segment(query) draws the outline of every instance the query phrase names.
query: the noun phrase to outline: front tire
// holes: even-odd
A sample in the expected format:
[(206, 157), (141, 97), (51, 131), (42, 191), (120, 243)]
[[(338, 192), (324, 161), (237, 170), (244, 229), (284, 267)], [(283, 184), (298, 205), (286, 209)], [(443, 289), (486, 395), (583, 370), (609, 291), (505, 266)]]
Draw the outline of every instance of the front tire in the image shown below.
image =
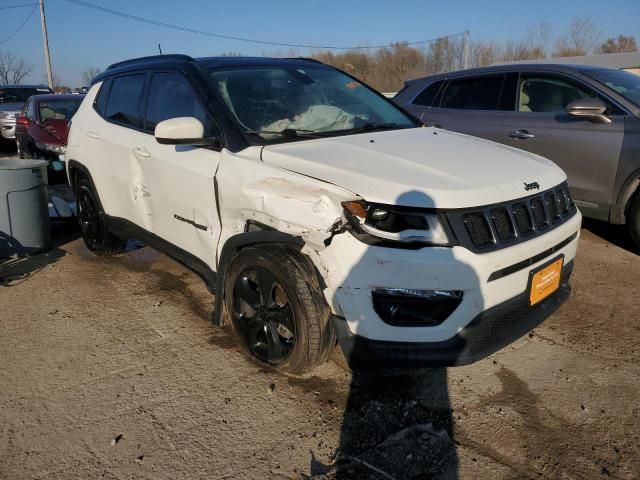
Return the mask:
[(279, 247), (269, 246), (265, 247), (248, 247), (238, 252), (230, 263), (225, 280), (225, 307), (230, 317), (233, 329), (245, 353), (261, 366), (274, 368), (279, 371), (290, 374), (303, 374), (326, 361), (337, 341), (330, 319), (330, 311), (317, 280), (304, 258), (295, 250)]
[(106, 256), (124, 252), (127, 241), (119, 238), (108, 231), (105, 216), (90, 181), (83, 176), (78, 179), (76, 193), (76, 204), (79, 224), (84, 242), (91, 252), (100, 256)]

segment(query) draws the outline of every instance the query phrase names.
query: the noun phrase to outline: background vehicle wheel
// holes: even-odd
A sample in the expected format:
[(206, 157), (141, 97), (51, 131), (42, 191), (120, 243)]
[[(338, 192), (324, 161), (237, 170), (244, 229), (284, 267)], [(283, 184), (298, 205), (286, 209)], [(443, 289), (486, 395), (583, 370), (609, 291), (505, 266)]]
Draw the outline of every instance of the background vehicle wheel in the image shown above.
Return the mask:
[(632, 239), (636, 247), (640, 249), (640, 191), (635, 193), (629, 210), (627, 216), (627, 225)]
[(112, 234), (107, 230), (104, 215), (90, 182), (86, 177), (80, 177), (77, 184), (76, 197), (79, 224), (84, 242), (91, 251), (97, 255), (106, 256), (122, 252), (125, 249), (127, 241), (119, 238)]
[(317, 279), (303, 258), (295, 251), (279, 247), (249, 247), (238, 252), (230, 263), (225, 280), (225, 307), (230, 317), (234, 332), (240, 341), (244, 351), (255, 361), (263, 366), (270, 366), (284, 373), (301, 374), (326, 361), (337, 341), (330, 319), (330, 313)]

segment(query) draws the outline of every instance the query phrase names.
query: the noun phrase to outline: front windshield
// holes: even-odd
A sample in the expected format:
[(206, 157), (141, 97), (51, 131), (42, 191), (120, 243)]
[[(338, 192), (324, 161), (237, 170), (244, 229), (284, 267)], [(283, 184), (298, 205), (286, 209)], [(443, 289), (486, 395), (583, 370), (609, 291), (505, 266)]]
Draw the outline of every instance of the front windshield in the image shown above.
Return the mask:
[(30, 96), (39, 94), (48, 93), (52, 92), (47, 88), (4, 88), (0, 87), (0, 103), (24, 103)]
[(623, 70), (607, 69), (600, 69), (583, 72), (587, 75), (608, 86), (635, 104), (640, 106), (640, 76)]
[(82, 101), (82, 97), (77, 99), (61, 100), (40, 101), (38, 106), (39, 110), (40, 120), (44, 122), (51, 120), (67, 120), (71, 119), (78, 109)]
[(308, 68), (290, 67), (279, 67), (215, 70), (210, 74), (214, 89), (218, 92), (240, 125), (247, 131), (259, 135), (264, 139), (271, 139), (285, 133), (294, 132), (298, 135), (339, 135), (377, 128), (407, 128), (417, 126), (416, 122), (390, 103), (381, 98), (362, 84), (337, 70), (312, 66)]

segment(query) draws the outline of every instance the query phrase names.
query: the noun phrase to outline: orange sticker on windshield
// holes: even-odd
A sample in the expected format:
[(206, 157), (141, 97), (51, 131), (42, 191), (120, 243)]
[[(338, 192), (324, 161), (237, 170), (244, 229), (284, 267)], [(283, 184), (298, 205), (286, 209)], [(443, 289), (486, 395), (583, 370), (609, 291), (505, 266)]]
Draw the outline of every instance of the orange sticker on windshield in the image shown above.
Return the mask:
[(344, 85), (349, 89), (354, 89), (360, 86), (360, 85), (358, 82), (352, 81)]

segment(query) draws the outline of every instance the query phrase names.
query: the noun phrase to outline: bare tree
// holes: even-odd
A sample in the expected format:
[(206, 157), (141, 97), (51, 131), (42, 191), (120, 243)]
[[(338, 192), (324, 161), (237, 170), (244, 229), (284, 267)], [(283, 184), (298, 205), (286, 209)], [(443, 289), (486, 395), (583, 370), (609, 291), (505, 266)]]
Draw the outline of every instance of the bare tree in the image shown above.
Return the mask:
[(601, 31), (594, 22), (593, 20), (587, 17), (576, 18), (572, 21), (569, 33), (561, 37), (557, 40), (553, 56), (557, 57), (578, 56), (585, 55), (593, 50), (601, 37)]
[(99, 68), (95, 67), (90, 67), (82, 73), (81, 77), (82, 85), (86, 86), (90, 85), (93, 78), (100, 74), (103, 71)]
[(616, 38), (608, 38), (599, 48), (599, 52), (607, 54), (613, 53), (634, 52), (638, 52), (638, 46), (635, 37), (629, 36), (620, 35)]
[(0, 84), (20, 84), (32, 71), (33, 67), (27, 64), (24, 60), (9, 52), (0, 52)]

